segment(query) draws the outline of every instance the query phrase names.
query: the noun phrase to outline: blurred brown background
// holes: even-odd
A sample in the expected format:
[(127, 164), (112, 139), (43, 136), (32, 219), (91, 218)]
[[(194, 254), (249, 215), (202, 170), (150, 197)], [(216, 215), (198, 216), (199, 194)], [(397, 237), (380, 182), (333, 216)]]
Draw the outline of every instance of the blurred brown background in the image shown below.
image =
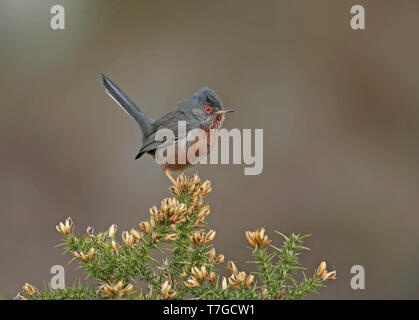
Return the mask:
[[(208, 85), (216, 91), (226, 105), (234, 106), (239, 111), (227, 118), (225, 128), (264, 128), (264, 172), (258, 176), (245, 176), (241, 165), (200, 166), (190, 170), (212, 180), (214, 190), (209, 199), (213, 209), (208, 222), (217, 230), (216, 248), (243, 268), (250, 257), (244, 235), (245, 230), (266, 226), (272, 238), (278, 241), (272, 230), (312, 234), (307, 243), (312, 250), (303, 255), (302, 261), (310, 273), (323, 258), (338, 270), (338, 278), (311, 299), (419, 298), (419, 261), (418, 244), (419, 118), (418, 1), (337, 1), (333, 0), (303, 1), (99, 1), (87, 0), (33, 1), (1, 0), (0, 5), (0, 67), (1, 71), (0, 164), (0, 297), (8, 299), (14, 296), (26, 281), (39, 286), (52, 276), (49, 272), (52, 265), (61, 264), (66, 268), (66, 284), (70, 285), (76, 274), (56, 246), (60, 239), (54, 225), (70, 215), (81, 233), (89, 224), (102, 231), (114, 222), (123, 231), (148, 216), (148, 208), (167, 196), (168, 180), (149, 156), (134, 162), (141, 135), (136, 123), (105, 94), (100, 77), (102, 71), (116, 82), (150, 117), (155, 118), (170, 110), (176, 102), (189, 96), (201, 86)], [(355, 31), (350, 28), (350, 6), (363, 3), (366, 10), (366, 31)], [(66, 8), (66, 30), (53, 31), (50, 27), (50, 7), (58, 3)], [(357, 264), (364, 265), (366, 272), (366, 289), (355, 291), (350, 288), (350, 267)]]

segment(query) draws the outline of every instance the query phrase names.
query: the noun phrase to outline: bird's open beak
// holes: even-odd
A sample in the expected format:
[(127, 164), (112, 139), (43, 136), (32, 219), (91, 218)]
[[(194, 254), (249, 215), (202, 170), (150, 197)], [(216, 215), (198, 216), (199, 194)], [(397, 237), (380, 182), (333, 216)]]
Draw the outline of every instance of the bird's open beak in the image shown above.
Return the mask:
[(229, 108), (224, 108), (222, 109), (217, 111), (214, 113), (218, 114), (234, 112), (236, 110)]

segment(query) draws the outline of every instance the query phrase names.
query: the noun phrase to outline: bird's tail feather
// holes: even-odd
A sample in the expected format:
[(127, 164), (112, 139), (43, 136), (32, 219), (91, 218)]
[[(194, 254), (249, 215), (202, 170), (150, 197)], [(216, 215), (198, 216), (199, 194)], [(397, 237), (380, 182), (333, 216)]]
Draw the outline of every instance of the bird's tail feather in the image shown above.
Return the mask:
[(102, 80), (108, 94), (127, 112), (130, 116), (136, 120), (140, 127), (143, 133), (143, 139), (149, 135), (152, 131), (152, 122), (145, 113), (143, 113), (129, 97), (111, 80), (102, 73)]

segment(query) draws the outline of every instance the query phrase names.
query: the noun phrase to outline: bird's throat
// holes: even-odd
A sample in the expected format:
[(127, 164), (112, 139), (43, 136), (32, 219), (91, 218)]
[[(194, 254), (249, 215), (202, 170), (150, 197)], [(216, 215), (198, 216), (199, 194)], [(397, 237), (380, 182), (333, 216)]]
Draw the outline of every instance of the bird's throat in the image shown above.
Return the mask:
[(223, 114), (217, 114), (210, 118), (210, 119), (207, 126), (207, 129), (219, 129), (222, 125), (225, 118), (225, 115)]

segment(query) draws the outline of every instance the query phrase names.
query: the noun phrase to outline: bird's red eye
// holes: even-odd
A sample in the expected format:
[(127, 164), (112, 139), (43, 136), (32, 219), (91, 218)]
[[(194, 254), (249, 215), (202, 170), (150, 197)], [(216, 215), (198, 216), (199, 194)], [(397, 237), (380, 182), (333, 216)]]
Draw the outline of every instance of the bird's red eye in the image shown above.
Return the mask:
[(204, 109), (207, 114), (210, 114), (212, 111), (212, 107), (210, 106), (205, 106), (205, 109)]

